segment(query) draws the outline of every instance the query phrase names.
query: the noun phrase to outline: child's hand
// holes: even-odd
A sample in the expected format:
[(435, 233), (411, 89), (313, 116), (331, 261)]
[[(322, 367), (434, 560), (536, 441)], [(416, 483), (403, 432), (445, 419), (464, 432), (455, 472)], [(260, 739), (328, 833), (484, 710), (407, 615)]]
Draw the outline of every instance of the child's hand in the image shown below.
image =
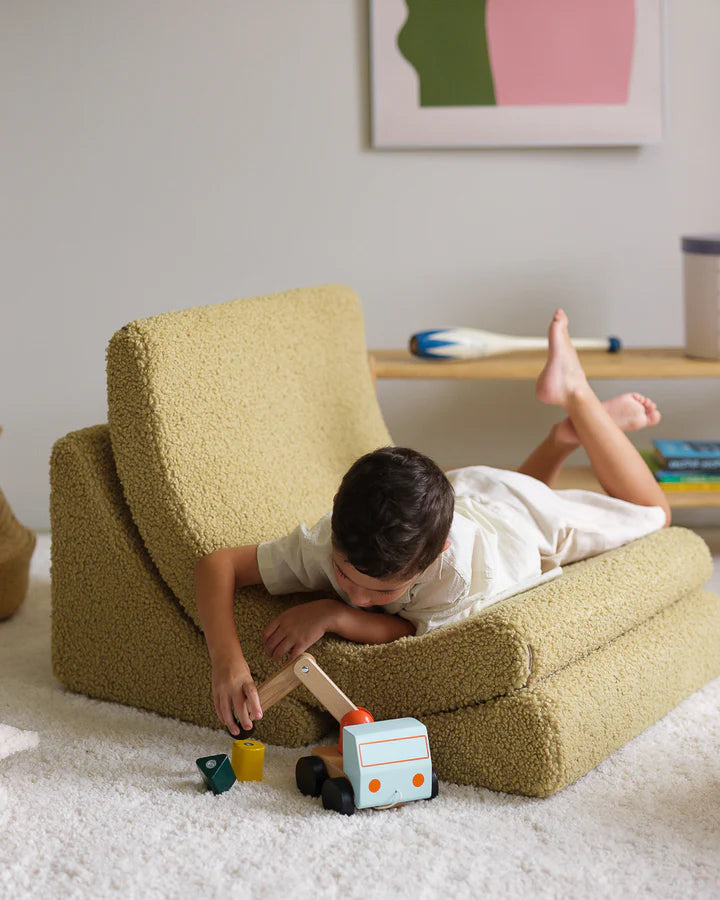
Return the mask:
[(236, 719), (245, 731), (251, 731), (253, 721), (262, 718), (262, 711), (257, 690), (248, 666), (241, 652), (239, 651), (213, 660), (212, 673), (212, 684), (214, 704), (218, 717), (234, 736), (240, 733)]
[(273, 660), (280, 660), (287, 655), (291, 661), (296, 658), (325, 634), (331, 628), (338, 601), (327, 599), (323, 599), (300, 604), (285, 611), (267, 625), (262, 634), (266, 652)]

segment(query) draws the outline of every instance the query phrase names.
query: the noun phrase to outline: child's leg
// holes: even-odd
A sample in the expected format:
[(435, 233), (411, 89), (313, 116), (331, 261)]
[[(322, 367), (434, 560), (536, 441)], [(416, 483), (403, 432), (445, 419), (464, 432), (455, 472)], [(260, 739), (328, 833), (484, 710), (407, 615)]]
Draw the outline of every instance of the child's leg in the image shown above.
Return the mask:
[(538, 445), (518, 469), (519, 472), (533, 477), (552, 487), (565, 461), (579, 445), (579, 441), (571, 443), (561, 440), (558, 434), (559, 425), (555, 425), (542, 443)]
[(605, 491), (611, 496), (641, 505), (663, 507), (669, 525), (670, 511), (664, 494), (647, 465), (607, 409), (596, 396), (589, 384), (569, 337), (567, 315), (561, 310), (557, 310), (550, 325), (548, 361), (537, 381), (536, 394), (542, 402), (560, 406), (565, 410), (579, 439), (589, 458), (595, 474)]
[[(517, 471), (532, 476), (552, 487), (564, 463), (574, 450), (582, 445), (570, 418), (566, 418), (561, 422), (554, 425), (546, 438), (530, 455)], [(625, 432), (637, 430), (657, 424), (660, 420), (661, 416), (654, 401), (636, 392), (621, 394), (602, 403), (616, 424)]]

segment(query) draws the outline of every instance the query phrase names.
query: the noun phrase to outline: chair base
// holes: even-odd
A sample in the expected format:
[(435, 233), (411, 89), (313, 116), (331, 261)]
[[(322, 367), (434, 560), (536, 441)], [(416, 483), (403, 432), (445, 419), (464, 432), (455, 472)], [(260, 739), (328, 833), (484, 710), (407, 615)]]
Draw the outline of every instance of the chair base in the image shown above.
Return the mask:
[[(203, 636), (159, 577), (130, 516), (116, 475), (106, 426), (96, 426), (57, 442), (51, 465), (52, 571), (52, 655), (55, 674), (67, 688), (93, 697), (125, 704), (208, 727), (219, 727), (211, 697), (211, 671)], [(533, 684), (488, 701), (449, 712), (419, 714), (429, 729), (434, 767), (440, 779), (537, 797), (547, 796), (579, 778), (709, 680), (720, 675), (720, 598), (708, 591), (694, 591), (621, 636)], [(302, 746), (318, 741), (336, 727), (330, 715), (302, 701), (302, 690), (270, 708), (255, 730), (259, 740), (287, 746)], [(247, 638), (252, 658), (260, 659), (262, 651)]]
[(532, 686), (475, 707), (425, 717), (433, 752), (433, 762), (440, 778), (453, 782), (478, 785), (495, 790), (538, 797), (548, 796), (580, 778), (706, 683), (720, 675), (720, 597), (705, 590), (683, 599), (619, 638)]

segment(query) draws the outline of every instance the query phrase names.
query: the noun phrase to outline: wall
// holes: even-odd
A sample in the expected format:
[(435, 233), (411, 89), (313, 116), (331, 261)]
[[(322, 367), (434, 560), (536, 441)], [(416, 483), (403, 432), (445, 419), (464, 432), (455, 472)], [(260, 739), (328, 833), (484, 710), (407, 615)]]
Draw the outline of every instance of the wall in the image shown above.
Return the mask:
[[(350, 283), (363, 298), (370, 347), (403, 346), (412, 332), (435, 325), (462, 324), (522, 334), (542, 334), (556, 304), (566, 307), (576, 336), (618, 333), (628, 345), (682, 344), (680, 233), (720, 229), (719, 3), (715, 0), (669, 0), (667, 34), (669, 127), (663, 144), (641, 148), (377, 152), (369, 148), (368, 26), (365, 0), (209, 0), (201, 5), (189, 0), (26, 0), (2, 4), (0, 15), (0, 194), (3, 198), (0, 342), (0, 484), (21, 519), (40, 530), (48, 528), (48, 455), (59, 434), (105, 420), (104, 349), (109, 336), (126, 321), (161, 311), (329, 281)], [(514, 465), (557, 416), (535, 402), (531, 384), (396, 383), (381, 383), (379, 395), (395, 441), (416, 445), (447, 465), (476, 461)], [(657, 398), (666, 416), (655, 433), (664, 436), (720, 437), (717, 415), (718, 386), (708, 382), (632, 384)], [(601, 382), (601, 396), (632, 387)]]

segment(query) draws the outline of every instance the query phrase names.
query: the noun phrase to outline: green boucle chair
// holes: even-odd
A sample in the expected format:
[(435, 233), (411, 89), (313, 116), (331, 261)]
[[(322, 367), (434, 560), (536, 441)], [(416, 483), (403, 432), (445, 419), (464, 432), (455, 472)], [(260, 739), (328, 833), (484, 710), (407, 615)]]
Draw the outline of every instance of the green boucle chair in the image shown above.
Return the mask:
[[(57, 441), (51, 459), (52, 577), (52, 655), (55, 674), (68, 689), (218, 728), (212, 702), (210, 669), (193, 596), (193, 567), (200, 556), (222, 546), (252, 543), (282, 535), (302, 521), (312, 523), (328, 510), (341, 476), (357, 456), (391, 441), (376, 401), (368, 364), (359, 299), (347, 287), (327, 286), (170, 313), (133, 322), (113, 335), (107, 351), (109, 423), (74, 432)], [(687, 529), (671, 528), (566, 569), (561, 578), (497, 604), (478, 617), (429, 634), (379, 646), (361, 646), (327, 635), (311, 649), (321, 665), (354, 702), (371, 709), (377, 719), (413, 714), (429, 728), (434, 764), (440, 779), (543, 797), (577, 779), (720, 672), (720, 598), (703, 588), (711, 572), (711, 557), (703, 541)], [(256, 729), (258, 739), (291, 746), (306, 745), (332, 733), (335, 723), (311, 695), (299, 689), (269, 710)], [(234, 613), (245, 653), (258, 682), (277, 669), (263, 654), (261, 627), (287, 605), (306, 598), (273, 598), (257, 586), (237, 593)]]

